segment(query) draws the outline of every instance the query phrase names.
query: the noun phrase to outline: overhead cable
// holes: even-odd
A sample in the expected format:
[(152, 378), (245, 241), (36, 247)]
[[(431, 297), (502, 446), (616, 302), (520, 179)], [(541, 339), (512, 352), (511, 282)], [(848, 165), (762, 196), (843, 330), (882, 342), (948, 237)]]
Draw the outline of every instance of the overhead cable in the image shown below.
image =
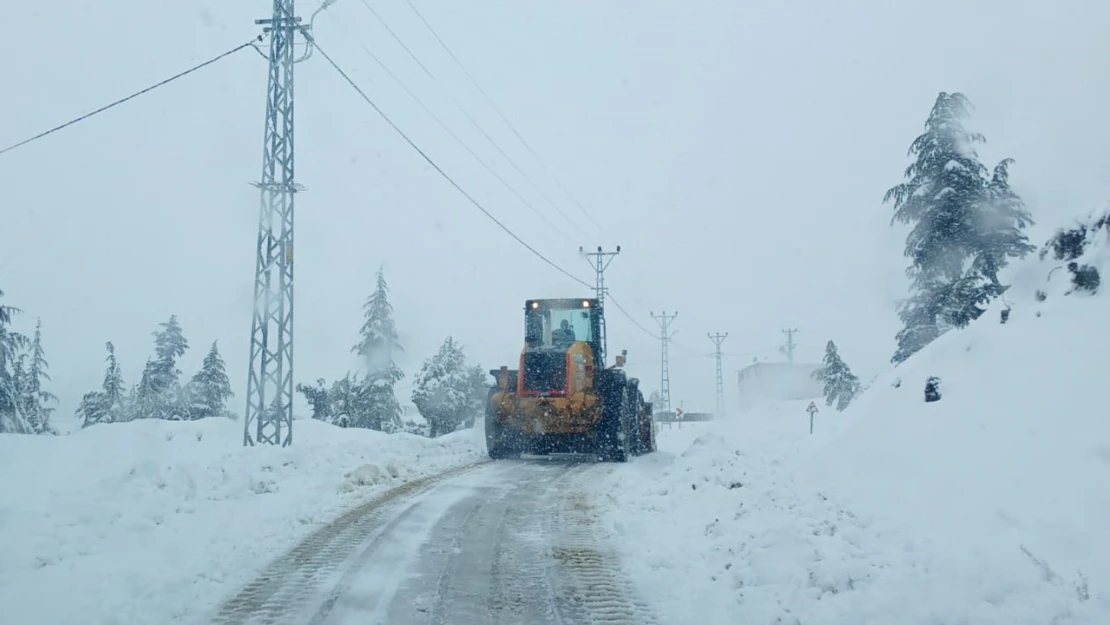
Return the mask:
[(0, 155), (12, 151), (65, 128), (90, 118), (96, 115), (167, 84), (223, 59), (239, 51), (252, 46), (263, 39), (263, 34), (251, 40), (217, 56), (148, 87), (67, 122), (0, 150)]
[(573, 275), (556, 263), (548, 258), (525, 241), (487, 210), (484, 206), (468, 193), (449, 175), (424, 151), (418, 146), (392, 120), (350, 77), (315, 40), (309, 33), (304, 34), (315, 48), (325, 59), (363, 99), (368, 104), (400, 135), (411, 148), (418, 153), (421, 157), (474, 206), (479, 209), (482, 213), (526, 249), (550, 266), (572, 280), (589, 288), (594, 288), (591, 284)]

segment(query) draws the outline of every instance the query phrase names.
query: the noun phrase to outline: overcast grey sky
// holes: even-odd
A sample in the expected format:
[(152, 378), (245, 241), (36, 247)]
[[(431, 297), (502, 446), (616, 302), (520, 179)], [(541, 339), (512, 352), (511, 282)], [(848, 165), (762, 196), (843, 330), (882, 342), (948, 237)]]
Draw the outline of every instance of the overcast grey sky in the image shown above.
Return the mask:
[[(979, 152), (987, 165), (1014, 156), (1013, 180), (1038, 221), (1034, 242), (1074, 215), (1107, 200), (1110, 132), (1106, 119), (1110, 8), (1095, 0), (729, 1), (414, 1), (549, 167), (538, 165), (401, 0), (368, 0), (439, 80), (432, 82), (358, 0), (342, 0), (316, 19), (315, 36), (405, 131), (490, 210), (534, 246), (587, 281), (593, 277), (577, 246), (624, 246), (607, 275), (613, 295), (652, 331), (650, 311), (677, 310), (672, 396), (690, 409), (713, 409), (713, 365), (707, 332), (727, 332), (728, 379), (754, 355), (776, 357), (783, 327), (798, 327), (801, 359), (817, 359), (831, 337), (854, 369), (868, 377), (887, 366), (898, 324), (892, 303), (904, 294), (902, 232), (889, 226), (891, 207), (880, 204), (884, 190), (900, 181), (907, 150), (940, 90), (965, 92), (977, 107), (971, 126), (989, 138)], [(25, 309), (16, 326), (28, 332), (40, 316), (64, 429), (81, 394), (100, 383), (106, 339), (116, 343), (128, 385), (134, 383), (153, 347), (151, 331), (176, 312), (192, 345), (181, 366), (191, 376), (211, 341), (220, 340), (241, 410), (245, 382), (257, 207), (266, 73), (264, 60), (249, 50), (117, 109), (0, 158), (0, 284), (6, 303)], [(463, 199), (386, 126), (319, 56), (297, 66), (297, 176), (307, 190), (298, 197), (296, 263), (296, 378), (337, 377), (358, 365), (350, 354), (375, 269), (384, 262), (406, 354), (402, 365), (410, 377), (449, 333), (486, 367), (515, 363), (522, 339), (521, 306), (526, 297), (581, 296), (586, 291), (527, 253)], [(9, 144), (156, 81), (251, 38), (269, 2), (62, 2), (6, 6), (7, 33), (0, 41), (0, 143)], [(658, 386), (659, 344), (610, 308), (610, 348), (629, 350), (630, 368), (649, 392)], [(372, 49), (461, 138), (569, 236), (557, 235), (468, 155), (361, 49)], [(571, 220), (561, 218), (456, 108), (440, 87), (453, 94)], [(589, 208), (600, 230), (559, 190), (551, 171)], [(318, 3), (299, 2), (306, 18)]]

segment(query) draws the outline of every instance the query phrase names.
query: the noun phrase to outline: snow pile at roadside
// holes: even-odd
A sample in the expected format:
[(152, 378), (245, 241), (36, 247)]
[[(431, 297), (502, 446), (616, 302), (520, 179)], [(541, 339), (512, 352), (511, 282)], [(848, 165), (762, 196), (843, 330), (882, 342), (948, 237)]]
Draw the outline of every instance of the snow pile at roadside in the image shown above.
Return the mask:
[[(1110, 619), (1110, 415), (1102, 392), (1110, 369), (1110, 298), (1103, 292), (1074, 291), (1065, 262), (1050, 255), (1018, 265), (1006, 300), (1013, 306), (1006, 324), (999, 323), (1002, 302), (967, 329), (947, 334), (884, 377), (843, 414), (820, 406), (814, 435), (808, 435), (808, 419), (795, 406), (708, 424), (703, 435), (682, 451), (657, 453), (617, 469), (600, 488), (613, 502), (606, 521), (621, 541), (626, 563), (667, 623), (717, 624), (944, 625), (1105, 625)], [(1078, 261), (1109, 275), (1106, 231), (1099, 231)], [(942, 400), (925, 404), (923, 390), (927, 376), (940, 377)]]
[(208, 419), (196, 422), (143, 421), (97, 426), (63, 437), (0, 436), (0, 526), (0, 599), (6, 623), (165, 623), (202, 617), (267, 563), (316, 528), (377, 493), (416, 478), (481, 459), (485, 447), (479, 431), (471, 429), (436, 439), (340, 428), (305, 419), (296, 421), (294, 446), (242, 448), (242, 424), (224, 419)]

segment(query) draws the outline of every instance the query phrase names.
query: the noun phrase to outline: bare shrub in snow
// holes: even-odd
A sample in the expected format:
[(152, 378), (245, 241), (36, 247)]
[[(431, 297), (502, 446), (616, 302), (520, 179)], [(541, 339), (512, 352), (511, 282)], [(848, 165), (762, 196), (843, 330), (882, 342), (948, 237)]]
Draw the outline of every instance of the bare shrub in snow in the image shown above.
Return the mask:
[(934, 376), (929, 376), (927, 379), (924, 392), (925, 398), (925, 402), (935, 402), (941, 400), (940, 386), (941, 378)]
[(1075, 289), (1093, 292), (1097, 291), (1100, 281), (1100, 275), (1096, 268), (1086, 264), (1080, 266), (1073, 261), (1068, 263), (1067, 267), (1072, 276), (1072, 283)]

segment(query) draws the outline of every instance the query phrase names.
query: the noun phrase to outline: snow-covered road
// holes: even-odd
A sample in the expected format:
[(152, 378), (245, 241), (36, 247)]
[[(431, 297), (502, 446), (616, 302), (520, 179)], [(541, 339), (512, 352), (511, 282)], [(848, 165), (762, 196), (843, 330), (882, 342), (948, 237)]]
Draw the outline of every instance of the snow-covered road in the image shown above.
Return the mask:
[(300, 546), (276, 561), (222, 607), (215, 623), (311, 623), (315, 625), (516, 624), (560, 623), (645, 624), (656, 622), (622, 573), (612, 545), (601, 532), (589, 485), (615, 469), (613, 465), (544, 459), (483, 463), (407, 485), (345, 515), (306, 539)]

